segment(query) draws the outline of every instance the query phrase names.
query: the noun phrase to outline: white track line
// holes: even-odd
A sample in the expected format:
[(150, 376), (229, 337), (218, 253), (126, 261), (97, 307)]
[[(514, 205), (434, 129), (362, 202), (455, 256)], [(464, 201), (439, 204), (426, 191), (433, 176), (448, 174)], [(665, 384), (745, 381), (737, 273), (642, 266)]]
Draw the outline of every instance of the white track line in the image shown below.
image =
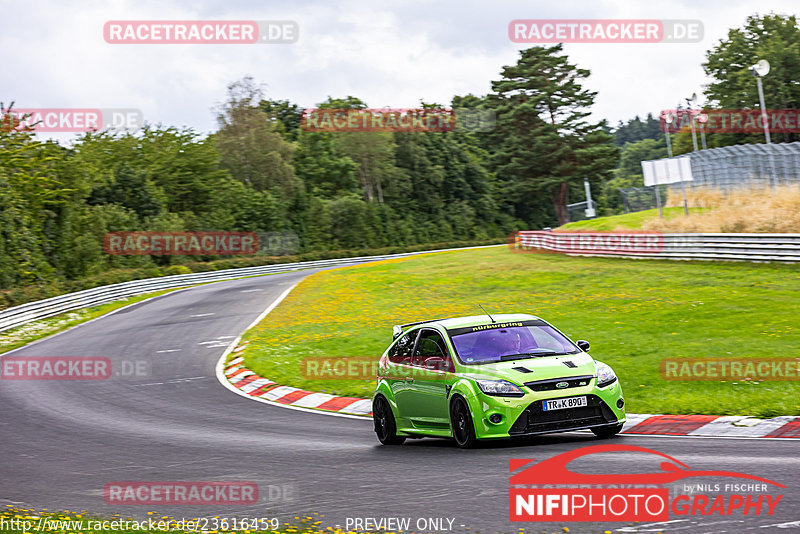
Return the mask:
[[(62, 331), (58, 332), (9, 351), (0, 354), (1, 358), (19, 350), (33, 346), (55, 337), (66, 333), (72, 330), (102, 319), (122, 311), (130, 307), (142, 304), (151, 300), (163, 297), (194, 288), (194, 286), (189, 286), (170, 290), (166, 293), (158, 295), (136, 302), (124, 306), (111, 311), (107, 313), (84, 322), (80, 323)], [(133, 298), (139, 295), (132, 295), (119, 300), (124, 300), (128, 298)], [(92, 306), (85, 308), (81, 308), (85, 310), (96, 306)], [(106, 303), (97, 305), (98, 307)], [(70, 312), (64, 312), (65, 314)]]
[[(241, 335), (234, 339), (223, 353), (217, 363), (216, 368), (216, 376), (219, 382), (226, 388), (235, 393), (248, 399), (276, 406), (283, 408), (318, 414), (354, 419), (371, 422), (371, 418), (367, 417), (313, 409), (295, 405), (288, 405), (276, 402), (260, 397), (252, 396), (244, 392), (230, 383), (225, 375), (225, 361), (228, 355), (238, 346), (241, 339)], [(294, 284), (287, 289), (260, 314), (245, 330), (245, 332), (257, 324), (262, 320), (276, 307), (280, 304), (296, 286), (298, 284)]]

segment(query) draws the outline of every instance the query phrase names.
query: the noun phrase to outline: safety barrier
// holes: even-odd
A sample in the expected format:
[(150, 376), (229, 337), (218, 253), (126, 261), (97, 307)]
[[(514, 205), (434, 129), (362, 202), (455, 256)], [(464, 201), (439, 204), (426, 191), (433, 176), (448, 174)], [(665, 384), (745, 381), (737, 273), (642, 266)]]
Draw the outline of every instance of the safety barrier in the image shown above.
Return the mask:
[(800, 234), (716, 233), (669, 233), (645, 232), (590, 233), (538, 231), (519, 231), (514, 234), (510, 246), (517, 251), (546, 251), (564, 253), (568, 255), (620, 257), (629, 258), (656, 258), (680, 260), (715, 260), (773, 262), (800, 262)]
[(448, 249), (412, 252), (375, 256), (365, 256), (270, 265), (150, 278), (103, 286), (28, 303), (13, 307), (0, 311), (0, 331), (19, 326), (34, 321), (54, 316), (65, 312), (94, 306), (140, 294), (211, 282), (236, 279), (251, 276), (286, 272), (304, 269), (321, 268), (357, 264), (387, 259), (404, 257), (433, 252), (440, 252), (484, 247), (467, 247), (460, 249)]

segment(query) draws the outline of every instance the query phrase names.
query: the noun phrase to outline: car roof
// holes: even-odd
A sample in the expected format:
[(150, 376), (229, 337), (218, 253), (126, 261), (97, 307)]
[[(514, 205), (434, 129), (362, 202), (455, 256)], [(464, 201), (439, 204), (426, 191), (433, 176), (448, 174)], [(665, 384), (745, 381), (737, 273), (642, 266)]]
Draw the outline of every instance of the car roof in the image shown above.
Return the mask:
[(486, 314), (480, 315), (453, 318), (441, 319), (418, 323), (412, 326), (426, 326), (437, 325), (449, 330), (459, 328), (509, 322), (531, 320), (538, 320), (538, 317), (530, 314), (525, 314), (517, 313), (515, 314), (492, 314), (491, 319)]

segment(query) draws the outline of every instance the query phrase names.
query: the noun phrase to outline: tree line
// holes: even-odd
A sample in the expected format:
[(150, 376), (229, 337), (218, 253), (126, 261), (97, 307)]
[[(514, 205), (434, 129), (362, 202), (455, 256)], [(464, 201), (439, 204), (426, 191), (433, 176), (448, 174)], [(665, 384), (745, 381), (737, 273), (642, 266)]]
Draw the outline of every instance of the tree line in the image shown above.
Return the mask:
[[(614, 128), (590, 117), (596, 94), (584, 88), (590, 71), (571, 63), (560, 45), (522, 49), (515, 65), (503, 66), (488, 95), (456, 95), (446, 106), (494, 112), (497, 124), (490, 131), (309, 133), (300, 127), (302, 109), (293, 101), (265, 99), (256, 82), (248, 77), (230, 84), (226, 101), (216, 109), (218, 130), (205, 136), (190, 129), (151, 124), (133, 133), (92, 132), (79, 136), (68, 146), (39, 139), (0, 104), (0, 289), (86, 277), (116, 269), (177, 264), (188, 258), (153, 256), (110, 256), (101, 249), (105, 232), (138, 230), (181, 231), (227, 230), (295, 233), (302, 252), (359, 249), (502, 238), (513, 230), (560, 225), (567, 221), (567, 204), (583, 200), (583, 181), (587, 178), (598, 195), (600, 214), (617, 213), (621, 208), (613, 193), (617, 187), (641, 184), (640, 160), (666, 156), (663, 136), (652, 114), (643, 121), (638, 117)], [(786, 109), (796, 105), (800, 95), (795, 79), (800, 63), (797, 48), (786, 44), (800, 42), (794, 17), (755, 16), (708, 52), (704, 69), (716, 81), (708, 86), (707, 98), (727, 107), (755, 101), (755, 84), (744, 74), (725, 72), (723, 64), (741, 65), (763, 57), (773, 62), (773, 72), (763, 82), (769, 104)], [(320, 102), (319, 107), (363, 109), (368, 103), (349, 95)], [(756, 141), (733, 134), (709, 135), (709, 146)], [(675, 135), (676, 155), (691, 146), (684, 133)], [(421, 103), (420, 107), (443, 107), (441, 103)]]
[[(725, 37), (706, 52), (704, 61), (700, 66), (711, 81), (704, 89), (700, 107), (707, 109), (744, 110), (760, 108), (756, 79), (748, 67), (763, 59), (769, 61), (772, 70), (762, 79), (766, 108), (776, 110), (800, 110), (800, 49), (797, 45), (800, 40), (800, 30), (796, 17), (771, 13), (749, 16), (741, 27), (730, 29)], [(643, 120), (637, 116), (611, 130), (620, 149), (620, 159), (611, 179), (604, 183), (600, 197), (601, 205), (610, 213), (621, 210), (621, 200), (617, 189), (643, 186), (641, 161), (667, 157), (665, 134), (659, 124), (659, 110), (655, 110)], [(765, 143), (763, 133), (737, 133), (707, 132), (706, 137), (708, 149), (740, 144)], [(687, 154), (694, 149), (691, 132), (671, 133), (673, 155)], [(691, 91), (688, 87), (683, 92), (676, 86), (674, 101), (662, 103), (661, 109), (686, 109), (685, 99)], [(772, 143), (800, 142), (800, 131), (788, 132), (772, 132)]]

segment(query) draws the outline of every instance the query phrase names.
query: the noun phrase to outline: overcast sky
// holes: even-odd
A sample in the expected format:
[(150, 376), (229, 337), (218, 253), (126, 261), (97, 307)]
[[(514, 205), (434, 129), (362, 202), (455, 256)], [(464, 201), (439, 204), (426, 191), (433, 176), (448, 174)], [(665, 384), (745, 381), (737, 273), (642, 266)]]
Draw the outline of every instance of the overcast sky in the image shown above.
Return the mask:
[[(6, 104), (14, 99), (17, 108), (140, 108), (146, 121), (210, 132), (217, 128), (212, 108), (225, 98), (227, 84), (250, 74), (263, 85), (267, 98), (286, 99), (310, 108), (329, 97), (357, 96), (373, 107), (413, 107), (424, 101), (448, 104), (454, 94), (486, 94), (503, 66), (517, 62), (518, 51), (530, 45), (512, 43), (507, 35), (508, 22), (514, 19), (698, 19), (704, 24), (704, 39), (692, 44), (566, 44), (565, 50), (572, 62), (592, 71), (586, 86), (598, 93), (593, 113), (615, 125), (619, 121), (672, 107), (695, 91), (700, 93), (705, 80), (701, 66), (706, 51), (753, 13), (795, 14), (800, 8), (797, 0), (646, 0), (499, 0), (407, 1), (345, 0), (296, 2), (260, 0), (118, 0), (90, 1), (38, 0), (0, 3), (0, 48), (3, 60), (0, 100)], [(295, 44), (200, 44), (117, 45), (104, 42), (102, 25), (109, 20), (295, 20), (301, 33)]]

